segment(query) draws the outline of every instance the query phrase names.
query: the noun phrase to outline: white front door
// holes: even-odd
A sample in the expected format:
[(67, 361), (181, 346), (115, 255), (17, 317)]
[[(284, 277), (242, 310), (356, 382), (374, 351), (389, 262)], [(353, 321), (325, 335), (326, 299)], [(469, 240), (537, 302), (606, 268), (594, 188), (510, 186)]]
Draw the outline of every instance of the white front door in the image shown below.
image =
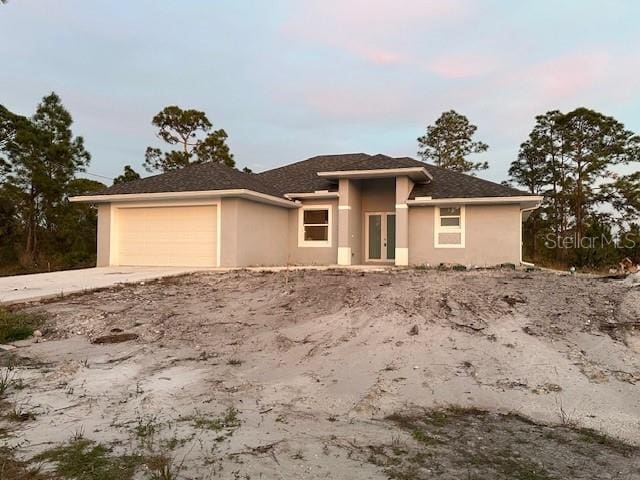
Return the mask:
[(366, 243), (365, 247), (366, 255), (366, 261), (377, 262), (393, 262), (395, 258), (395, 212), (368, 212), (366, 215), (366, 222), (365, 231)]

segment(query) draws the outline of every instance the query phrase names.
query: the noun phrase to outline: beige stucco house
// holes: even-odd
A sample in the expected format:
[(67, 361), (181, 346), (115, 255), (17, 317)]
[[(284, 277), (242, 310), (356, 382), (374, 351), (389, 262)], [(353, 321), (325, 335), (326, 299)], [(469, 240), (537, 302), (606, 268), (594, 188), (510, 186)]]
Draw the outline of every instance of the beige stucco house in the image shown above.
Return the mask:
[(90, 196), (73, 197), (71, 201), (95, 203), (98, 209), (98, 265), (231, 267), (291, 265), (332, 265), (377, 264), (413, 265), (449, 263), (483, 266), (521, 262), (522, 221), (529, 211), (538, 207), (542, 199), (502, 185), (437, 167), (409, 158), (392, 158), (384, 155), (347, 154), (319, 156), (257, 174), (249, 174), (215, 163), (197, 164), (175, 171), (113, 186)]

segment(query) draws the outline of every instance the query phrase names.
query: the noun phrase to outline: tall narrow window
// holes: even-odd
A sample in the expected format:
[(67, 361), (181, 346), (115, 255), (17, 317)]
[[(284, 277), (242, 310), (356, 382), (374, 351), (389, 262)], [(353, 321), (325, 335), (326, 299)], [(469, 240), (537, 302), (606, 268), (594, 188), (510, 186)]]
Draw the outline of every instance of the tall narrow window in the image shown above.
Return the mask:
[(299, 246), (308, 247), (327, 247), (331, 246), (331, 210), (330, 206), (303, 206), (300, 210), (299, 241)]
[(465, 206), (457, 206), (455, 207), (435, 207), (434, 247), (438, 248), (464, 248), (465, 244)]

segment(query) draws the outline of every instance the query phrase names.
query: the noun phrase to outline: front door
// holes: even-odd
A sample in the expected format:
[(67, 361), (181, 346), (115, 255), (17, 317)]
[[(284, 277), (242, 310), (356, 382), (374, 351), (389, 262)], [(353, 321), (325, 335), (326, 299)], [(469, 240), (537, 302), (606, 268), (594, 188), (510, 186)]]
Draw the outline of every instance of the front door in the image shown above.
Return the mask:
[(366, 214), (366, 261), (389, 262), (393, 262), (395, 258), (395, 213), (383, 212), (371, 212)]

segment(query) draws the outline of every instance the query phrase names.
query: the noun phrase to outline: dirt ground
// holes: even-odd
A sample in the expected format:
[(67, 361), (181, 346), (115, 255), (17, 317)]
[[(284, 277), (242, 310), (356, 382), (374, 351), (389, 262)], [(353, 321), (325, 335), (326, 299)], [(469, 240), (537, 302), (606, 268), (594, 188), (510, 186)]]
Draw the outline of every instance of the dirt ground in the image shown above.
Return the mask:
[[(31, 466), (41, 464), (46, 475), (56, 467), (52, 450), (71, 441), (106, 445), (112, 455), (142, 454), (163, 457), (174, 477), (149, 478), (354, 479), (566, 479), (571, 478), (640, 479), (640, 283), (504, 269), (467, 271), (395, 270), (381, 272), (311, 271), (204, 273), (99, 291), (26, 307), (49, 315), (42, 342), (24, 341), (0, 357), (4, 364), (16, 362), (14, 388), (8, 389), (5, 420), (0, 420), (0, 442)], [(139, 338), (121, 343), (93, 344), (90, 340), (123, 333), (136, 334)]]

